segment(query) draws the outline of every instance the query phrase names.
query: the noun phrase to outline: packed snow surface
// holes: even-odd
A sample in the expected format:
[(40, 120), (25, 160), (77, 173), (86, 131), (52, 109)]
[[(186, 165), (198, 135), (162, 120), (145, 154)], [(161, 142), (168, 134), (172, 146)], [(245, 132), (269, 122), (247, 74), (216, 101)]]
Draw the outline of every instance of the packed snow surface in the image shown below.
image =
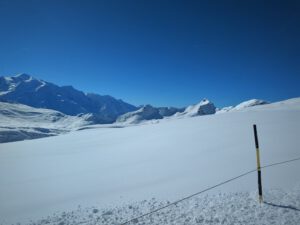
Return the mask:
[[(299, 157), (300, 135), (300, 98), (277, 103), (252, 107), (235, 112), (197, 117), (179, 118), (171, 118), (167, 120), (160, 120), (156, 123), (117, 128), (96, 128), (73, 132), (59, 136), (10, 143), (0, 144), (0, 223), (9, 224), (18, 222), (28, 224), (29, 220), (40, 221), (32, 224), (79, 224), (82, 218), (88, 224), (114, 224), (145, 212), (169, 201), (173, 201), (199, 191), (245, 172), (256, 168), (256, 160), (252, 124), (257, 124), (261, 153), (261, 163), (264, 165)], [(169, 209), (145, 220), (146, 224), (295, 224), (299, 219), (299, 200), (300, 162), (296, 161), (290, 163), (263, 169), (262, 174), (265, 199), (274, 205), (258, 205), (255, 194), (257, 187), (257, 178), (255, 173), (251, 174), (210, 191), (208, 196), (203, 195), (185, 202), (180, 206)], [(137, 220), (137, 224), (145, 223)], [(273, 192), (274, 188), (280, 191)]]
[(175, 225), (179, 224), (188, 225), (206, 224), (221, 225), (244, 224), (251, 225), (288, 224), (295, 225), (299, 223), (300, 219), (300, 194), (299, 189), (295, 188), (287, 193), (283, 190), (272, 190), (264, 193), (266, 201), (264, 204), (259, 204), (257, 200), (257, 192), (252, 192), (218, 193), (220, 194), (199, 196), (171, 206), (151, 215), (138, 219), (134, 219), (147, 212), (164, 206), (170, 202), (164, 201), (158, 201), (153, 198), (151, 199), (111, 208), (104, 208), (100, 209), (94, 206), (90, 207), (79, 207), (73, 211), (57, 213), (39, 220), (30, 223), (27, 225), (55, 225), (59, 224), (70, 225), (82, 224), (93, 225), (120, 225), (126, 221), (133, 219), (130, 224), (168, 225)]

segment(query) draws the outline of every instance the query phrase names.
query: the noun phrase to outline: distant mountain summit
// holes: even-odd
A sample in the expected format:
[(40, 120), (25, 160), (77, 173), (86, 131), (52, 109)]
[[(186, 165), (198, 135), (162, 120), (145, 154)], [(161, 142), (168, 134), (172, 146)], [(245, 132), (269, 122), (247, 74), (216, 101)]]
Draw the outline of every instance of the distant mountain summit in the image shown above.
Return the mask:
[(158, 119), (162, 119), (166, 117), (190, 117), (206, 115), (213, 114), (216, 112), (216, 108), (213, 103), (206, 99), (201, 100), (198, 104), (192, 105), (189, 106), (185, 108), (163, 107), (159, 107), (157, 108), (150, 105), (143, 106), (143, 107), (135, 111), (127, 113), (118, 117), (116, 122), (119, 123), (132, 124), (136, 124), (144, 121)]
[(127, 114), (122, 115), (117, 118), (117, 122), (120, 123), (124, 123), (135, 124), (145, 120), (162, 119), (163, 117), (164, 116), (160, 115), (159, 110), (156, 108), (150, 105), (147, 105), (135, 111), (126, 113)]
[(255, 99), (249, 100), (241, 103), (235, 107), (231, 106), (220, 109), (217, 109), (213, 103), (206, 99), (204, 99), (198, 103), (185, 108), (163, 107), (155, 107), (148, 105), (137, 107), (107, 95), (102, 95), (87, 93), (77, 90), (71, 86), (60, 86), (41, 80), (35, 78), (27, 74), (23, 73), (18, 75), (9, 77), (0, 77), (0, 102), (18, 103), (37, 108), (43, 108), (55, 110), (71, 116), (78, 116), (82, 118), (90, 124), (109, 124), (114, 122), (128, 124), (134, 124), (149, 120), (153, 120), (162, 119), (166, 117), (190, 117), (235, 111), (239, 111), (254, 106), (267, 104), (266, 101)]
[(85, 94), (84, 92), (77, 90), (71, 86), (63, 86), (61, 87), (45, 81), (37, 79), (27, 74), (23, 73), (16, 76), (6, 77), (0, 77), (0, 101), (19, 103), (38, 108), (44, 108), (56, 110), (68, 115), (91, 114), (89, 118), (95, 123), (111, 123), (115, 121), (118, 116), (128, 112), (137, 110), (137, 107), (107, 95), (89, 94)]
[(118, 117), (116, 122), (120, 123), (131, 124), (135, 124), (139, 123), (143, 121), (159, 119), (163, 119), (164, 117), (168, 117), (173, 115), (178, 112), (182, 112), (185, 108), (165, 107), (154, 107), (150, 105), (146, 105), (135, 111), (131, 112), (129, 112)]
[(202, 115), (206, 115), (213, 114), (216, 112), (216, 108), (214, 104), (208, 100), (207, 99), (203, 99), (198, 103), (197, 104), (188, 106), (185, 110), (185, 111), (180, 114), (181, 115), (189, 116), (190, 117)]
[(217, 113), (222, 113), (234, 111), (239, 111), (247, 108), (256, 106), (261, 105), (269, 104), (270, 103), (264, 100), (256, 99), (252, 99), (243, 102), (235, 106), (231, 106), (225, 107), (221, 109), (217, 110), (216, 114)]

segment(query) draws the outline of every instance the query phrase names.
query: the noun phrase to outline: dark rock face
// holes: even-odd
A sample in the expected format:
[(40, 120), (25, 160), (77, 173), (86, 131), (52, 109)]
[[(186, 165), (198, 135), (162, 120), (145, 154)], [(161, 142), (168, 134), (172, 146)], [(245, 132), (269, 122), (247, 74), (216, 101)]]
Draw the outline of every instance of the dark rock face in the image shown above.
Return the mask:
[(181, 108), (169, 107), (159, 107), (158, 110), (159, 110), (159, 114), (164, 117), (172, 116), (173, 115), (178, 112), (182, 112), (186, 109), (185, 108)]

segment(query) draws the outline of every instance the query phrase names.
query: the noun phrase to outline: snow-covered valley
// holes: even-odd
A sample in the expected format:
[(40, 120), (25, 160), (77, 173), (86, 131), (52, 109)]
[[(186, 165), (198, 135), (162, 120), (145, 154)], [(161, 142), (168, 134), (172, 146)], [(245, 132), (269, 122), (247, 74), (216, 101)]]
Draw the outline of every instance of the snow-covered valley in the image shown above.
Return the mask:
[(0, 102), (0, 143), (4, 142), (19, 141), (19, 140), (32, 139), (45, 137), (57, 135), (66, 133), (72, 130), (76, 130), (81, 127), (89, 124), (90, 122), (85, 118), (89, 115), (81, 116), (69, 116), (57, 111), (48, 109), (40, 109), (31, 107), (26, 105), (18, 104), (13, 104), (4, 102)]
[[(257, 124), (260, 143), (262, 166), (299, 157), (300, 135), (300, 99), (296, 98), (281, 102), (217, 114), (195, 117), (172, 117), (151, 123), (140, 124), (121, 128), (96, 127), (53, 137), (0, 144), (0, 224), (8, 224), (20, 222), (24, 224), (45, 224), (85, 224), (120, 224), (130, 218), (149, 211), (168, 201), (173, 201), (199, 191), (245, 172), (256, 168), (256, 159), (252, 125)], [(296, 224), (300, 219), (299, 210), (263, 204), (261, 207), (256, 200), (257, 175), (253, 173), (240, 179), (210, 191), (208, 196), (199, 196), (178, 206), (174, 206), (158, 214), (135, 223), (140, 224), (236, 224), (278, 224)], [(291, 163), (263, 169), (263, 187), (266, 194), (265, 199), (275, 205), (290, 206), (299, 209), (300, 162)]]

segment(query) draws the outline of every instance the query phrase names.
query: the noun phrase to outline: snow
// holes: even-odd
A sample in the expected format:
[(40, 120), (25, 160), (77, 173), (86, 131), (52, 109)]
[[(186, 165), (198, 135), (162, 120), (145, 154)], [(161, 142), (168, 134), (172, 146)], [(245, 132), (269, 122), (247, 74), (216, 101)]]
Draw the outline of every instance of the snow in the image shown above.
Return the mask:
[[(152, 215), (135, 220), (131, 224), (147, 224), (151, 225), (174, 224), (212, 224), (216, 225), (223, 224), (245, 224), (249, 225), (268, 224), (297, 224), (300, 220), (300, 194), (299, 189), (295, 189), (289, 192), (281, 190), (272, 190), (265, 193), (268, 204), (259, 204), (257, 201), (257, 192), (251, 192), (223, 193), (212, 195), (208, 195), (200, 196), (172, 206)], [(139, 216), (146, 212), (166, 205), (168, 202), (158, 201), (153, 199), (136, 202), (130, 204), (117, 207), (100, 209), (96, 207), (80, 207), (69, 212), (61, 212), (37, 221), (29, 223), (31, 225), (35, 224), (42, 225), (46, 224), (51, 225), (61, 224), (65, 225), (84, 224), (103, 224), (110, 225), (121, 224), (131, 219)]]
[[(46, 86), (46, 83), (43, 81), (41, 81), (41, 85), (36, 88), (35, 91), (37, 91), (42, 88)], [(61, 95), (56, 95), (59, 96)]]
[(7, 82), (11, 82), (12, 80), (12, 78), (10, 77), (4, 77), (4, 78)]
[[(256, 160), (252, 124), (257, 124), (261, 153), (261, 160), (264, 165), (299, 157), (300, 109), (300, 98), (277, 103), (251, 107), (236, 112), (195, 117), (162, 119), (153, 123), (117, 128), (91, 126), (87, 129), (53, 137), (0, 144), (0, 223), (7, 224), (19, 222), (26, 224), (46, 224), (77, 224), (83, 220), (91, 220), (84, 223), (86, 224), (115, 224), (152, 209), (169, 201), (173, 201), (199, 191), (245, 172), (256, 168)], [(203, 195), (166, 210), (152, 217), (153, 221), (146, 219), (145, 224), (221, 224), (225, 220), (224, 224), (296, 224), (299, 219), (299, 211), (278, 206), (291, 206), (299, 209), (300, 162), (296, 162), (263, 169), (262, 174), (265, 200), (277, 206), (264, 204), (260, 206), (256, 199), (257, 179), (255, 172), (249, 175), (208, 192), (209, 196)]]
[(190, 117), (202, 115), (206, 115), (213, 114), (216, 112), (216, 108), (213, 103), (206, 99), (204, 99), (197, 104), (189, 106), (184, 110), (185, 111), (181, 113), (177, 113), (173, 116), (178, 117)]
[(147, 105), (135, 111), (131, 112), (129, 112), (118, 117), (116, 121), (116, 123), (121, 124), (135, 124), (143, 122), (146, 120), (161, 119), (163, 118), (162, 114), (161, 116), (158, 109), (151, 106), (152, 105)]
[(15, 104), (0, 102), (0, 143), (5, 142), (21, 140), (28, 139), (44, 137), (56, 135), (67, 132), (72, 130), (76, 130), (81, 127), (90, 124), (82, 117), (68, 116), (60, 112), (52, 110), (46, 109), (39, 109), (20, 104)]
[(256, 99), (252, 99), (247, 101), (246, 101), (239, 104), (235, 107), (235, 110), (238, 110), (243, 109), (248, 107), (260, 105), (267, 104), (267, 102), (263, 100)]
[(167, 107), (154, 107), (150, 105), (146, 105), (135, 111), (129, 112), (119, 116), (116, 121), (115, 124), (119, 125), (120, 126), (144, 123), (152, 123), (159, 119), (161, 119), (169, 117), (173, 115), (178, 112), (183, 112), (184, 110), (183, 108)]
[(222, 113), (234, 111), (238, 111), (246, 109), (250, 107), (252, 107), (261, 105), (270, 104), (266, 101), (257, 99), (253, 99), (242, 102), (234, 107), (232, 106), (225, 107), (219, 110), (217, 110), (216, 114)]
[(82, 113), (93, 113), (97, 120), (89, 122), (100, 123), (113, 123), (119, 115), (136, 110), (137, 107), (116, 99), (110, 96), (103, 96), (95, 94), (86, 94), (70, 86), (66, 86), (60, 87), (54, 84), (33, 77), (25, 73), (14, 76), (5, 77), (0, 76), (0, 101), (20, 103), (33, 107), (53, 109), (61, 112), (67, 115), (75, 116)]

